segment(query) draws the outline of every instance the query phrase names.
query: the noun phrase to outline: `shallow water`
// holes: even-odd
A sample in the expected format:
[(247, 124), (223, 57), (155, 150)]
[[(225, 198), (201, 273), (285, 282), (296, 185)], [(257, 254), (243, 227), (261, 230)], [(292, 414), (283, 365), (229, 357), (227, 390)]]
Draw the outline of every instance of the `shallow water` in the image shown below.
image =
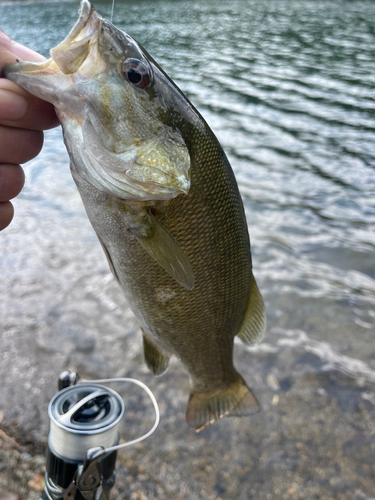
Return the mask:
[[(63, 368), (77, 369), (87, 376), (131, 375), (147, 382), (154, 389), (162, 410), (162, 423), (157, 435), (144, 446), (127, 452), (126, 456), (142, 467), (143, 481), (126, 486), (126, 465), (119, 469), (118, 491), (122, 498), (137, 498), (138, 491), (149, 498), (261, 499), (272, 498), (365, 499), (375, 495), (375, 230), (375, 3), (363, 1), (192, 1), (117, 2), (113, 22), (128, 32), (147, 49), (199, 109), (221, 141), (236, 174), (246, 210), (252, 244), (254, 272), (267, 306), (268, 328), (265, 340), (253, 350), (236, 345), (236, 366), (261, 400), (262, 412), (250, 419), (227, 419), (197, 436), (183, 422), (189, 382), (177, 361), (161, 379), (152, 378), (144, 367), (138, 326), (111, 275), (70, 176), (68, 161), (59, 130), (47, 132), (42, 154), (25, 166), (27, 180), (25, 189), (15, 202), (16, 219), (0, 236), (1, 408), (5, 425), (13, 425), (34, 440), (43, 441), (48, 430), (46, 406), (55, 389), (53, 380)], [(77, 2), (20, 3), (0, 4), (0, 25), (10, 36), (44, 54), (65, 36), (76, 19)], [(101, 15), (110, 16), (111, 3), (94, 3)], [(125, 431), (130, 434), (138, 429), (136, 417)]]

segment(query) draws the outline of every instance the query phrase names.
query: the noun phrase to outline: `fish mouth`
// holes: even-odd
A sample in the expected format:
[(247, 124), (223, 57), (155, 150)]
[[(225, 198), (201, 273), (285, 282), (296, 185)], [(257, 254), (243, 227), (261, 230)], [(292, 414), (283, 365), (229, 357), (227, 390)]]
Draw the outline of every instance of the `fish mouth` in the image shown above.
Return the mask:
[[(90, 2), (89, 0), (81, 0), (80, 5), (78, 10), (79, 18), (67, 37), (62, 43), (69, 41), (73, 41), (86, 26), (91, 23), (96, 23), (99, 21), (98, 30), (100, 33), (102, 25), (108, 30), (112, 30), (112, 34), (120, 32), (109, 20), (104, 18), (97, 13), (94, 6)], [(95, 29), (94, 24), (91, 28)]]
[(79, 17), (76, 23), (66, 38), (57, 46), (50, 51), (51, 58), (58, 66), (61, 72), (67, 75), (74, 73), (80, 68), (85, 61), (93, 45), (97, 45), (103, 19), (95, 10), (88, 0), (82, 0), (78, 11)]
[(43, 72), (56, 73), (54, 62), (60, 71), (65, 75), (70, 75), (79, 70), (87, 58), (93, 46), (97, 45), (103, 19), (95, 10), (95, 9), (88, 0), (82, 0), (78, 11), (79, 17), (76, 23), (71, 30), (66, 38), (58, 45), (50, 50), (50, 59), (43, 62), (35, 63), (25, 61), (5, 66), (3, 70), (4, 76), (17, 82), (17, 75), (40, 74)]
[(88, 0), (82, 0), (80, 4), (79, 11), (78, 9), (79, 18), (66, 38), (62, 43), (67, 43), (73, 41), (79, 35), (83, 28), (85, 28), (95, 10)]

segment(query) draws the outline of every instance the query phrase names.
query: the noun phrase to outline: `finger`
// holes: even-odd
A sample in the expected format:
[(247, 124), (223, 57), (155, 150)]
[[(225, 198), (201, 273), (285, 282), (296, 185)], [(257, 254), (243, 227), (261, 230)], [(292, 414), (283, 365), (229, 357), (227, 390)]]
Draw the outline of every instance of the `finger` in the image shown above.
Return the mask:
[[(13, 82), (0, 78), (0, 124), (22, 128), (27, 128), (33, 130), (45, 130), (60, 125), (55, 112), (54, 107), (50, 104), (30, 94)], [(0, 30), (0, 77), (3, 68), (7, 64), (18, 62), (24, 60), (36, 62), (46, 60), (43, 56), (11, 40), (5, 33)]]
[(37, 156), (42, 148), (43, 142), (43, 132), (39, 131), (4, 127), (0, 125), (0, 163), (4, 163), (21, 164), (26, 162)]
[(13, 40), (0, 29), (0, 70), (2, 70), (4, 65), (7, 64), (18, 62), (22, 60), (37, 62), (45, 60), (45, 57), (38, 53), (18, 43)]
[(58, 126), (59, 122), (54, 109), (53, 105), (30, 94), (13, 82), (5, 79), (0, 79), (0, 124), (12, 127), (23, 128), (34, 130), (46, 130)]
[(8, 164), (0, 164), (0, 202), (5, 202), (10, 200), (16, 196), (20, 193), (22, 189), (24, 184), (25, 178), (23, 170), (20, 165)]
[(7, 227), (10, 223), (13, 218), (14, 212), (13, 205), (8, 201), (6, 202), (0, 203), (0, 231)]

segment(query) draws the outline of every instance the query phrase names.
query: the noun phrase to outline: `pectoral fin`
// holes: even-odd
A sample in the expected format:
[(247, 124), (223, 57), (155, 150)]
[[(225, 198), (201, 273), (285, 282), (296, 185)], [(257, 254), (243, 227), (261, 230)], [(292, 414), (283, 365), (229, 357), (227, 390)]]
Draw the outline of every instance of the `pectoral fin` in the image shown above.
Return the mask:
[(254, 276), (251, 277), (250, 292), (250, 297), (245, 317), (240, 330), (237, 336), (248, 346), (252, 346), (259, 342), (263, 339), (266, 327), (266, 318), (264, 304), (255, 280)]
[(143, 341), (145, 360), (147, 365), (151, 372), (155, 375), (160, 375), (164, 373), (168, 369), (170, 362), (170, 356), (161, 352), (161, 350), (157, 348), (153, 342), (146, 337), (143, 331)]
[(107, 248), (101, 238), (97, 235), (99, 241), (101, 245), (105, 255), (111, 271), (116, 280), (119, 282), (119, 279), (115, 268), (111, 257), (109, 253)]
[(174, 238), (152, 214), (148, 213), (147, 218), (148, 234), (145, 236), (133, 233), (139, 242), (149, 255), (154, 258), (165, 271), (181, 285), (191, 291), (194, 286), (194, 276), (192, 267), (188, 258)]

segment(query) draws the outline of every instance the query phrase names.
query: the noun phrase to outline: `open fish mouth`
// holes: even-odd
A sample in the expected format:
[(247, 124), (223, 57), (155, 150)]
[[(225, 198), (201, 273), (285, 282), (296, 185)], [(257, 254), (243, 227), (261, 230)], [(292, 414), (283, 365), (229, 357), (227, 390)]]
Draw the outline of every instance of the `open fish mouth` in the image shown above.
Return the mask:
[(82, 0), (78, 11), (79, 17), (76, 23), (66, 38), (57, 46), (50, 51), (51, 58), (58, 66), (62, 73), (66, 74), (71, 74), (77, 72), (84, 62), (92, 49), (93, 44), (97, 44), (103, 18), (98, 14), (88, 0)]
[(78, 71), (87, 58), (94, 45), (98, 46), (98, 40), (102, 24), (104, 20), (95, 10), (88, 0), (82, 0), (78, 11), (79, 17), (76, 23), (71, 30), (66, 38), (58, 45), (50, 50), (50, 59), (40, 63), (22, 62), (6, 66), (4, 69), (4, 74), (7, 78), (11, 73), (28, 74), (45, 70), (46, 72), (56, 72), (56, 65), (63, 75), (70, 75)]
[[(6, 77), (14, 81), (34, 95), (53, 104), (63, 126), (64, 140), (77, 175), (103, 193), (129, 200), (169, 200), (181, 194), (187, 194), (190, 188), (190, 157), (188, 149), (179, 130), (162, 121), (159, 116), (168, 113), (164, 95), (169, 89), (169, 84), (157, 68), (148, 60), (147, 55), (135, 40), (98, 14), (88, 0), (82, 0), (79, 10), (79, 18), (65, 39), (50, 51), (50, 58), (40, 63), (23, 62), (7, 66), (4, 72)], [(154, 71), (159, 71), (159, 87), (152, 88)]]

